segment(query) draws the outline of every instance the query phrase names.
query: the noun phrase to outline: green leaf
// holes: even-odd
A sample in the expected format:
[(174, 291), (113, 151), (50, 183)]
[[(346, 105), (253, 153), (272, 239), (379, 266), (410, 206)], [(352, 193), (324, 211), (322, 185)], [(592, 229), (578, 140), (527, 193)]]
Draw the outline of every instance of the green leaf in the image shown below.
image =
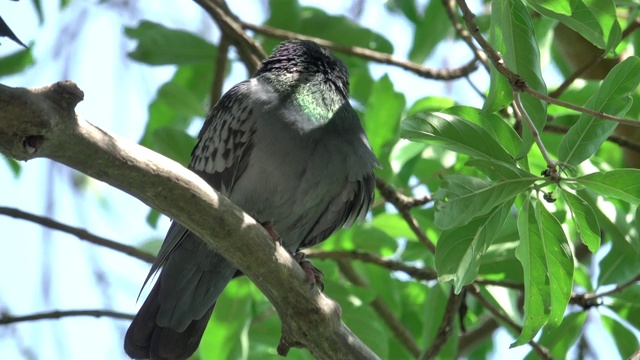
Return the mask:
[(16, 52), (10, 55), (5, 56), (0, 58), (0, 77), (3, 76), (19, 73), (31, 66), (35, 63), (33, 57), (32, 53), (31, 48), (27, 48)]
[(487, 214), (495, 207), (507, 202), (512, 202), (515, 197), (529, 188), (538, 178), (516, 178), (493, 182), (489, 182), (479, 178), (463, 175), (452, 175), (445, 178), (445, 183), (433, 196), (436, 201), (435, 225), (439, 228), (444, 230), (464, 225), (477, 217)]
[(528, 0), (527, 2), (534, 6), (538, 6), (549, 10), (555, 13), (568, 16), (572, 14), (571, 2), (568, 0)]
[[(640, 80), (640, 58), (631, 56), (613, 68), (603, 81), (599, 89), (589, 100), (585, 106), (590, 109), (618, 116), (624, 115), (631, 106), (631, 94), (635, 92)], [(601, 145), (613, 132), (617, 126), (616, 122), (597, 118), (590, 115), (582, 114), (577, 122), (567, 133), (560, 144), (558, 150), (558, 155), (561, 162), (575, 166), (587, 159), (597, 151)]]
[(497, 207), (487, 215), (476, 219), (465, 226), (443, 231), (437, 242), (436, 253), (436, 266), (439, 281), (444, 282), (453, 280), (455, 292), (460, 293), (462, 287), (471, 283), (476, 279), (481, 259), (497, 235), (510, 211), (511, 207), (510, 202)]
[(453, 32), (453, 28), (446, 12), (442, 1), (429, 1), (425, 8), (423, 17), (416, 23), (415, 27), (413, 43), (409, 55), (409, 60), (416, 63), (423, 63), (432, 52), (434, 48)]
[(536, 11), (544, 16), (558, 20), (563, 24), (577, 32), (593, 44), (598, 47), (607, 51), (613, 50), (620, 40), (621, 36), (620, 26), (617, 20), (616, 8), (612, 0), (590, 0), (586, 1), (578, 0), (572, 0), (571, 3), (572, 8), (571, 15), (563, 14), (548, 9), (539, 5), (537, 1), (528, 1)]
[(582, 242), (587, 246), (592, 253), (596, 253), (600, 246), (600, 229), (596, 215), (587, 202), (581, 198), (579, 196), (568, 191), (562, 191), (562, 194), (571, 212), (574, 221)]
[(435, 142), (450, 150), (482, 158), (493, 159), (509, 163), (513, 162), (511, 155), (504, 149), (500, 143), (483, 128), (475, 124), (458, 117), (442, 113), (420, 113), (401, 121), (401, 127), (400, 136), (413, 141), (426, 141)]
[(517, 178), (535, 178), (536, 176), (525, 170), (519, 168), (514, 164), (482, 159), (472, 159), (464, 164), (468, 166), (472, 166), (477, 168), (490, 178), (494, 180), (505, 180)]
[[(287, 30), (294, 32), (298, 32), (301, 24), (301, 6), (297, 0), (269, 0), (269, 18), (265, 21), (265, 25), (280, 29)], [(281, 40), (268, 37), (265, 37), (262, 43), (262, 46), (266, 53), (271, 53), (272, 51)]]
[(363, 47), (390, 54), (393, 53), (393, 44), (381, 35), (367, 28), (362, 27), (357, 23), (345, 16), (332, 16), (319, 9), (310, 7), (303, 7), (300, 13), (300, 20), (299, 33), (301, 34), (314, 36), (335, 42), (342, 45)]
[(525, 319), (522, 332), (512, 347), (529, 343), (546, 322), (551, 327), (557, 327), (562, 321), (571, 294), (573, 282), (573, 257), (569, 243), (559, 221), (539, 202), (534, 203), (528, 198), (523, 205), (518, 218), (518, 226), (521, 242), (516, 251), (516, 255), (523, 267), (525, 278)]
[(216, 47), (199, 36), (182, 30), (177, 30), (169, 29), (159, 24), (148, 21), (142, 21), (136, 28), (128, 27), (125, 28), (125, 33), (130, 39), (138, 40), (138, 44), (135, 50), (128, 54), (130, 58), (145, 63), (152, 65), (177, 64), (179, 65), (192, 64), (212, 64), (216, 56)]
[(614, 242), (611, 248), (604, 258), (599, 263), (598, 285), (601, 286), (611, 284), (616, 284), (624, 282), (634, 278), (638, 273), (638, 259), (637, 252), (629, 250), (628, 246), (624, 246), (620, 243)]
[(15, 178), (16, 178), (20, 175), (21, 169), (20, 163), (13, 159), (8, 157), (3, 154), (0, 154), (0, 158), (1, 157), (6, 160), (6, 162), (11, 170)]
[(515, 158), (521, 145), (522, 141), (519, 135), (517, 134), (512, 125), (507, 122), (504, 118), (493, 113), (489, 113), (473, 107), (465, 106), (455, 106), (444, 109), (440, 112), (458, 117), (480, 126), (490, 134), (506, 150)]
[[(547, 92), (546, 85), (543, 79), (541, 70), (539, 50), (535, 36), (533, 23), (527, 9), (520, 0), (492, 1), (492, 19), (497, 22), (496, 26), (500, 27), (502, 35), (502, 43), (500, 47), (506, 64), (511, 70), (521, 76), (527, 83), (529, 87), (543, 94)], [(522, 94), (520, 97), (524, 108), (539, 132), (541, 132), (546, 122), (546, 103), (530, 95)], [(523, 139), (518, 158), (525, 157), (534, 142), (532, 131), (523, 131)]]
[(381, 79), (374, 84), (369, 99), (363, 121), (366, 132), (370, 140), (371, 147), (379, 158), (383, 158), (381, 155), (386, 151), (390, 151), (390, 148), (385, 150), (385, 145), (397, 138), (396, 134), (400, 117), (405, 105), (405, 99), (403, 95), (395, 91), (392, 83), (388, 75), (384, 75)]
[[(494, 66), (490, 66), (490, 82), (488, 95), (483, 105), (483, 110), (491, 113), (499, 111), (509, 105), (513, 100), (513, 91), (511, 86), (508, 81)], [(500, 23), (499, 12), (492, 11), (490, 16), (491, 18), (489, 32), (489, 42), (499, 51), (504, 53), (503, 38)], [(492, 2), (493, 4), (497, 2)]]
[(196, 143), (196, 139), (195, 139), (184, 131), (169, 127), (163, 127), (157, 129), (153, 132), (152, 139), (153, 144), (152, 149), (180, 163), (184, 166), (188, 165), (190, 161), (190, 154)]
[(616, 198), (634, 205), (640, 205), (640, 169), (618, 169), (605, 172), (599, 172), (590, 174), (574, 179), (576, 183), (583, 185), (603, 196), (608, 197)]
[(248, 333), (253, 318), (252, 307), (253, 301), (249, 294), (250, 289), (253, 285), (245, 278), (237, 279), (229, 284), (219, 298), (216, 304), (216, 311), (214, 311), (211, 321), (216, 326), (208, 326), (205, 332), (198, 351), (199, 356), (203, 359), (247, 359)]
[[(544, 328), (540, 339), (536, 342), (550, 350), (551, 354), (554, 359), (566, 359), (569, 351), (581, 335), (588, 312), (580, 311), (578, 312), (574, 312), (567, 315), (560, 326), (554, 329)], [(539, 356), (533, 349), (524, 360), (534, 360), (539, 358)]]
[(153, 147), (152, 137), (155, 130), (164, 127), (171, 127), (181, 130), (186, 130), (194, 117), (205, 115), (207, 97), (209, 90), (210, 82), (202, 79), (212, 79), (212, 67), (208, 64), (190, 66), (186, 65), (179, 67), (171, 80), (160, 87), (156, 97), (149, 107), (149, 117), (143, 137), (140, 141), (143, 146)]
[(640, 346), (636, 335), (622, 324), (614, 319), (605, 315), (601, 314), (600, 315), (603, 327), (608, 331), (615, 342), (620, 356), (625, 359), (630, 357), (637, 351)]
[(387, 9), (391, 12), (395, 13), (400, 12), (404, 14), (407, 19), (414, 23), (419, 20), (416, 5), (416, 0), (394, 0), (392, 1), (385, 1), (384, 4)]
[(439, 111), (451, 107), (455, 105), (455, 101), (451, 98), (445, 97), (428, 96), (422, 98), (415, 101), (407, 111), (406, 116), (409, 117), (416, 114), (420, 112)]
[(158, 211), (152, 208), (151, 208), (148, 213), (146, 219), (145, 219), (148, 225), (153, 228), (157, 228), (158, 222), (162, 214)]

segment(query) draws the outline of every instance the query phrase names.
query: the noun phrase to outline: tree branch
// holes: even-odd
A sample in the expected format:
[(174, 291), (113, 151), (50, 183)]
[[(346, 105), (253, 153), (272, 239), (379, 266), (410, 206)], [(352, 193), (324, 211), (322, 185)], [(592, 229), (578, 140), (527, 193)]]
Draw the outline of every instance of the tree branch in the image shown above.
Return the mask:
[(376, 180), (376, 186), (386, 201), (394, 205), (400, 214), (407, 223), (418, 239), (430, 252), (435, 254), (435, 245), (420, 228), (415, 218), (411, 215), (410, 210), (411, 207), (425, 204), (432, 201), (431, 196), (426, 196), (420, 200), (409, 198), (397, 191), (382, 179), (377, 177)]
[(472, 35), (470, 34), (468, 30), (464, 28), (458, 19), (455, 4), (455, 0), (442, 0), (444, 7), (451, 22), (456, 32), (460, 37), (467, 45), (470, 49), (475, 55), (477, 59), (481, 62), (486, 70), (489, 71), (489, 66), (486, 54), (473, 43)]
[(77, 228), (61, 223), (49, 218), (32, 214), (16, 209), (5, 207), (0, 207), (0, 214), (9, 216), (14, 218), (26, 220), (46, 227), (64, 232), (75, 236), (82, 240), (120, 252), (148, 263), (153, 263), (157, 257), (139, 249), (104, 238), (93, 234), (84, 229)]
[(341, 322), (339, 305), (316, 290), (310, 291), (303, 270), (286, 250), (272, 240), (262, 226), (227, 199), (214, 191), (203, 179), (174, 161), (127, 140), (117, 138), (77, 117), (73, 108), (85, 96), (73, 82), (60, 82), (53, 85), (31, 90), (0, 85), (0, 152), (15, 159), (26, 160), (43, 157), (59, 162), (119, 188), (184, 225), (220, 253), (250, 278), (272, 303), (282, 320), (283, 339), (290, 340), (280, 348), (285, 352), (292, 346), (305, 346), (317, 358), (377, 359), (376, 355), (369, 349)]
[(463, 295), (462, 294), (455, 294), (452, 287), (450, 294), (444, 313), (442, 321), (434, 338), (430, 346), (426, 351), (421, 358), (423, 360), (435, 359), (447, 342), (453, 333), (455, 319), (462, 301)]
[[(640, 153), (640, 143), (631, 140), (625, 137), (615, 134), (611, 134), (606, 140), (621, 146), (620, 147), (635, 151)], [(565, 134), (569, 131), (569, 128), (552, 124), (545, 124), (544, 130), (554, 133)]]
[(389, 54), (361, 47), (341, 45), (321, 38), (314, 37), (271, 27), (264, 25), (257, 25), (240, 21), (241, 26), (245, 29), (251, 30), (257, 33), (271, 37), (286, 40), (298, 39), (303, 40), (311, 40), (326, 48), (348, 55), (354, 56), (373, 61), (390, 65), (396, 66), (414, 73), (424, 78), (439, 80), (452, 80), (464, 77), (471, 73), (477, 69), (476, 59), (473, 59), (461, 67), (452, 69), (433, 69), (405, 60), (401, 59)]
[(314, 259), (330, 259), (339, 261), (342, 260), (359, 260), (366, 263), (374, 264), (392, 271), (401, 271), (407, 274), (417, 280), (423, 280), (428, 281), (437, 279), (437, 274), (433, 269), (427, 268), (420, 268), (404, 264), (404, 263), (384, 258), (372, 253), (358, 250), (350, 251), (328, 251), (317, 249), (308, 249), (304, 251), (307, 257)]
[(244, 32), (237, 19), (230, 11), (224, 1), (208, 0), (193, 0), (198, 4), (210, 15), (217, 24), (221, 31), (226, 35), (229, 40), (236, 48), (249, 73), (252, 74), (257, 70), (262, 60), (267, 56), (260, 46), (250, 37)]
[[(466, 287), (469, 291), (486, 310), (491, 313), (494, 317), (502, 322), (518, 333), (522, 333), (522, 327), (516, 323), (499, 309), (489, 302), (480, 292), (478, 286), (471, 285)], [(528, 343), (541, 358), (547, 360), (554, 360), (547, 348), (532, 340)]]
[(126, 320), (132, 320), (135, 315), (106, 310), (70, 310), (68, 311), (56, 311), (37, 313), (29, 315), (17, 316), (13, 316), (5, 313), (0, 316), (0, 325), (4, 325), (21, 322), (56, 319), (67, 317), (81, 316), (104, 317)]
[(621, 284), (616, 285), (616, 287), (608, 291), (600, 293), (592, 292), (594, 293), (573, 294), (570, 299), (571, 304), (582, 306), (581, 307), (586, 310), (592, 307), (600, 305), (599, 300), (604, 297), (613, 295), (621, 292), (625, 289), (635, 284), (640, 281), (640, 273), (633, 278)]

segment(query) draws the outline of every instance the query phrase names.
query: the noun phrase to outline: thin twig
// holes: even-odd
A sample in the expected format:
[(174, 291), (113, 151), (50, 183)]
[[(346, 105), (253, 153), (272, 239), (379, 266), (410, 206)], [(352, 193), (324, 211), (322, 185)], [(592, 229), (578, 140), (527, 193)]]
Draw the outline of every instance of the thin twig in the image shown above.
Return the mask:
[(415, 218), (411, 214), (409, 204), (414, 205), (417, 203), (427, 203), (432, 201), (431, 196), (426, 196), (420, 201), (413, 202), (407, 201), (407, 197), (398, 192), (381, 178), (376, 178), (376, 186), (384, 198), (396, 208), (418, 239), (430, 252), (435, 254), (435, 245), (420, 228)]
[(324, 47), (347, 55), (356, 56), (365, 59), (399, 67), (412, 72), (424, 78), (440, 80), (452, 80), (464, 77), (477, 69), (476, 60), (475, 58), (470, 61), (461, 67), (450, 69), (433, 69), (405, 60), (401, 59), (389, 54), (361, 47), (349, 46), (342, 45), (320, 38), (300, 34), (263, 25), (257, 25), (240, 21), (242, 27), (260, 34), (280, 39), (287, 40), (297, 39), (304, 40), (311, 40)]
[(442, 321), (430, 346), (423, 355), (421, 359), (424, 360), (428, 360), (435, 359), (449, 339), (453, 333), (454, 327), (454, 322), (462, 301), (463, 295), (462, 294), (455, 294), (452, 287), (450, 294), (444, 313)]
[[(607, 140), (620, 146), (621, 147), (635, 151), (640, 153), (640, 143), (630, 140), (622, 136), (615, 134), (611, 134), (607, 139)], [(544, 131), (554, 132), (552, 133), (566, 134), (569, 130), (569, 128), (552, 124), (545, 124)]]
[(437, 273), (432, 268), (420, 268), (408, 265), (401, 262), (383, 258), (378, 255), (368, 252), (356, 250), (352, 251), (328, 251), (316, 249), (308, 249), (304, 251), (307, 257), (315, 259), (349, 260), (359, 260), (366, 263), (374, 264), (392, 271), (401, 271), (417, 280), (422, 280), (429, 281), (437, 279)]
[[(486, 299), (480, 292), (478, 287), (474, 285), (467, 286), (467, 288), (471, 294), (475, 297), (480, 304), (496, 318), (503, 322), (513, 330), (518, 333), (522, 333), (522, 327), (516, 323), (508, 316)], [(528, 343), (541, 358), (547, 360), (554, 360), (547, 348), (532, 340)]]
[(58, 319), (66, 317), (81, 316), (104, 317), (126, 320), (131, 320), (134, 318), (134, 314), (129, 314), (107, 310), (71, 310), (67, 311), (56, 311), (37, 313), (29, 315), (19, 316), (13, 316), (5, 313), (0, 316), (0, 325), (4, 325), (21, 322), (43, 320)]
[(556, 182), (560, 180), (560, 178), (557, 167), (557, 162), (551, 159), (536, 127), (523, 105), (520, 97), (520, 93), (514, 91), (514, 103), (520, 115), (523, 122), (528, 126), (533, 138), (537, 145), (547, 165), (549, 172), (548, 174), (551, 179)]
[[(404, 326), (385, 302), (378, 296), (371, 302), (371, 306), (386, 324), (399, 341), (414, 357), (418, 357), (421, 351), (413, 336)], [(364, 279), (362, 279), (352, 266), (350, 262), (343, 260), (338, 260), (338, 265), (341, 272), (345, 277), (348, 280), (355, 285), (364, 288), (369, 288), (369, 286)]]
[(486, 70), (489, 71), (489, 65), (486, 54), (482, 50), (477, 47), (473, 41), (472, 37), (468, 30), (464, 28), (458, 19), (455, 4), (455, 0), (442, 0), (444, 7), (451, 22), (455, 30), (458, 35), (468, 46), (477, 58), (483, 65)]
[(640, 121), (616, 116), (604, 113), (604, 112), (586, 108), (570, 103), (560, 100), (552, 98), (547, 95), (543, 94), (532, 89), (525, 85), (521, 91), (537, 98), (546, 102), (567, 108), (572, 110), (599, 118), (603, 119), (617, 122), (617, 123), (629, 125), (635, 127), (640, 127)]
[(222, 95), (223, 86), (226, 73), (227, 61), (228, 52), (230, 44), (225, 33), (221, 33), (220, 40), (218, 46), (217, 55), (215, 61), (214, 73), (211, 90), (210, 99), (211, 103), (210, 104), (211, 109), (218, 102)]
[(608, 291), (600, 293), (594, 293), (596, 292), (580, 294), (575, 294), (571, 296), (570, 303), (581, 306), (582, 308), (586, 310), (592, 307), (600, 305), (600, 300), (604, 297), (610, 296), (621, 292), (625, 289), (631, 286), (636, 284), (640, 279), (640, 273), (630, 280), (621, 284), (616, 285), (616, 287)]
[(459, 337), (456, 359), (466, 358), (466, 355), (487, 341), (487, 339), (491, 337), (496, 330), (500, 328), (500, 325), (493, 317), (487, 316), (484, 320), (479, 321), (479, 325), (463, 334)]
[(26, 220), (46, 227), (68, 233), (88, 242), (114, 250), (125, 254), (148, 263), (153, 263), (155, 260), (155, 256), (131, 246), (125, 245), (93, 234), (83, 229), (76, 228), (56, 221), (49, 218), (44, 217), (28, 213), (17, 209), (5, 207), (0, 207), (0, 214), (9, 216), (14, 218)]
[(226, 34), (229, 40), (236, 48), (240, 57), (245, 65), (249, 73), (252, 74), (257, 70), (262, 60), (267, 56), (260, 46), (250, 37), (245, 33), (240, 25), (238, 19), (230, 11), (224, 1), (210, 0), (193, 0), (197, 3), (214, 19), (221, 31)]

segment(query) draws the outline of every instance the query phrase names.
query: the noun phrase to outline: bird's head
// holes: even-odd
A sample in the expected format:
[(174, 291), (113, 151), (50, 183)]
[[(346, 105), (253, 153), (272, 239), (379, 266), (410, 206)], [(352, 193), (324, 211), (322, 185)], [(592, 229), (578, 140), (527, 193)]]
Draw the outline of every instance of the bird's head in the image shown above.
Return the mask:
[(342, 61), (334, 56), (331, 52), (321, 47), (314, 42), (305, 40), (290, 40), (279, 44), (270, 56), (264, 60), (256, 73), (256, 77), (264, 77), (276, 82), (278, 87), (283, 87), (283, 90), (294, 91), (296, 87), (310, 83), (317, 82), (323, 87), (329, 85), (331, 86), (346, 99), (348, 99), (349, 89), (348, 72), (346, 67)]

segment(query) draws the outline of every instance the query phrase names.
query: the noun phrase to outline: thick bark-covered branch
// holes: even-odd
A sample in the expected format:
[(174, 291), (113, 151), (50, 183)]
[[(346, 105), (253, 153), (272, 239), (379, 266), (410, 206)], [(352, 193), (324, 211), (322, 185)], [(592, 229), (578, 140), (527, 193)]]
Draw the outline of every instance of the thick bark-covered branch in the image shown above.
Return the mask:
[(292, 346), (304, 346), (319, 359), (374, 359), (378, 358), (341, 322), (339, 305), (316, 290), (310, 291), (301, 268), (286, 250), (274, 242), (261, 225), (227, 199), (219, 195), (202, 179), (177, 163), (130, 141), (117, 138), (77, 117), (74, 110), (75, 106), (84, 97), (82, 92), (73, 82), (60, 82), (49, 86), (31, 90), (0, 85), (0, 153), (22, 161), (43, 157), (59, 162), (119, 188), (184, 225), (217, 250), (251, 279), (269, 299), (279, 314), (283, 324), (283, 341), (278, 348), (284, 353)]

